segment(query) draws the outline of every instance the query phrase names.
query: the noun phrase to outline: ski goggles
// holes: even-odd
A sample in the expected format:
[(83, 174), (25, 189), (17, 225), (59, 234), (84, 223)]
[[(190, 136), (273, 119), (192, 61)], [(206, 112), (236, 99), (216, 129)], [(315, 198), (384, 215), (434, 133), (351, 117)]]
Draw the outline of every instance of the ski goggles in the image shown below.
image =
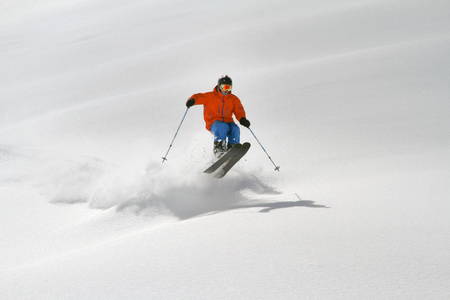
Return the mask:
[(231, 91), (232, 87), (232, 85), (228, 84), (224, 84), (220, 85), (221, 90), (225, 91), (229, 91), (227, 92)]

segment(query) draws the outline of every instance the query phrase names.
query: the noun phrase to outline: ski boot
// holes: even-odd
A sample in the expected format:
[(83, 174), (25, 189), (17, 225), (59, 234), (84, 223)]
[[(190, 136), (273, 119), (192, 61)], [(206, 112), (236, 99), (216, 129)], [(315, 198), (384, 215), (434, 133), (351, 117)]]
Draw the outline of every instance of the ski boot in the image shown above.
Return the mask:
[(214, 147), (213, 152), (216, 158), (220, 158), (227, 152), (227, 148), (224, 141), (215, 141), (214, 143)]

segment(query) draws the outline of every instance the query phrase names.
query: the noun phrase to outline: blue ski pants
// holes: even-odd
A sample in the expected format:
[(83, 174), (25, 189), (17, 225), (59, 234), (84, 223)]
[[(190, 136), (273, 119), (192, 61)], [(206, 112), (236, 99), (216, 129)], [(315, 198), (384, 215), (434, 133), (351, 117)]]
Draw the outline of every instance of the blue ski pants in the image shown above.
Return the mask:
[(240, 142), (240, 130), (239, 126), (232, 122), (227, 123), (220, 121), (216, 121), (211, 125), (210, 129), (214, 136), (214, 141), (221, 141), (219, 140), (226, 141), (228, 137), (228, 144), (235, 144)]

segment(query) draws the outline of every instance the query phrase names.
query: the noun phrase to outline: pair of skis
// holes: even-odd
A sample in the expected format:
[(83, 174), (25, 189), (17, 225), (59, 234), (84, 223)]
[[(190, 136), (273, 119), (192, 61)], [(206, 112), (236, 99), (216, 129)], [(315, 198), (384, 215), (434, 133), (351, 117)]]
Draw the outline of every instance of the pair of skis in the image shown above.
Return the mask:
[(212, 165), (203, 172), (206, 173), (211, 174), (215, 172), (214, 176), (216, 178), (220, 178), (224, 177), (231, 168), (247, 153), (250, 147), (250, 143), (247, 142), (243, 144), (237, 144), (233, 146), (233, 148), (226, 153), (218, 160)]

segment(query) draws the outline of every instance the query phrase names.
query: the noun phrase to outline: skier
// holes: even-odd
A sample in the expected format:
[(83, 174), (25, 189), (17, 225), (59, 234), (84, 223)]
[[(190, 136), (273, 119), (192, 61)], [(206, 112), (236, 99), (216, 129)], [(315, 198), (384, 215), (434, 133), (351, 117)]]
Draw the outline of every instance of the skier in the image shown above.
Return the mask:
[(214, 135), (214, 146), (213, 151), (216, 157), (219, 158), (232, 148), (235, 144), (240, 143), (240, 128), (234, 122), (232, 115), (234, 114), (236, 118), (242, 126), (249, 128), (250, 122), (246, 118), (246, 114), (239, 98), (231, 93), (232, 87), (232, 81), (228, 74), (218, 79), (218, 83), (211, 92), (193, 94), (187, 101), (185, 105), (189, 108), (195, 105), (204, 105), (204, 118), (206, 125), (206, 129)]

